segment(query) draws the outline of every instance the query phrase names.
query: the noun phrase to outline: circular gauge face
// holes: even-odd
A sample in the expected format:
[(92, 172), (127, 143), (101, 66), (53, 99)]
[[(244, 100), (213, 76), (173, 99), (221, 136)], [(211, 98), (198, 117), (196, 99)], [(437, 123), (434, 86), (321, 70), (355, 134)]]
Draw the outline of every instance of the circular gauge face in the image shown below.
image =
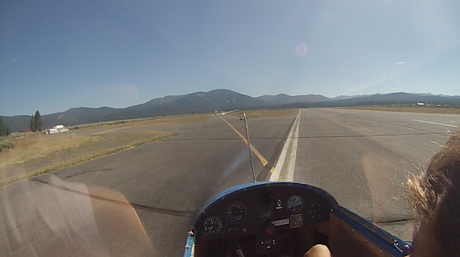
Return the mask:
[(265, 205), (269, 205), (271, 202), (272, 198), (271, 194), (267, 192), (264, 192), (259, 195), (259, 197), (260, 201)]
[(296, 213), (301, 211), (303, 207), (303, 200), (300, 196), (296, 195), (294, 195), (290, 197), (287, 202), (287, 209), (291, 212)]
[(217, 234), (221, 232), (223, 228), (223, 224), (222, 220), (218, 217), (217, 216), (213, 216), (211, 217), (207, 217), (204, 221), (203, 226), (203, 230), (204, 234), (209, 235), (213, 235)]
[(308, 213), (311, 218), (317, 218), (321, 216), (322, 214), (322, 206), (318, 203), (313, 203), (310, 205), (310, 209)]
[(247, 210), (245, 205), (242, 202), (236, 201), (228, 204), (225, 210), (224, 216), (227, 221), (232, 224), (237, 224), (243, 221), (245, 218), (247, 214)]

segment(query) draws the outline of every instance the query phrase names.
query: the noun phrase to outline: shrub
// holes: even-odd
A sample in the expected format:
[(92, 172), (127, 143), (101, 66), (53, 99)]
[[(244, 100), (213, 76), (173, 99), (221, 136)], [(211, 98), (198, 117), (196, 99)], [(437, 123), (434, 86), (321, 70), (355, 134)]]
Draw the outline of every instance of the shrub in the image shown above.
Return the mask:
[(6, 140), (2, 141), (0, 143), (0, 148), (6, 149), (7, 148), (11, 149), (15, 148), (15, 144), (14, 141)]

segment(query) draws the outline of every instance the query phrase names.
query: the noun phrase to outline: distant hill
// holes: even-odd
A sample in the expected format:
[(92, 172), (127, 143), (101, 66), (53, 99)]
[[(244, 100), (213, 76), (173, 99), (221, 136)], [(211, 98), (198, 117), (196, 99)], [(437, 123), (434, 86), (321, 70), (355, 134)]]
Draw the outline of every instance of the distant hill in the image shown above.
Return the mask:
[(441, 94), (435, 95), (428, 93), (413, 93), (413, 95), (426, 96), (436, 96), (440, 97), (453, 98), (460, 99), (460, 95), (455, 95), (453, 96), (449, 95), (445, 95)]
[(156, 98), (151, 100), (147, 102), (142, 104), (129, 107), (125, 108), (125, 110), (141, 110), (146, 109), (150, 107), (155, 107), (173, 102), (185, 96), (183, 95), (179, 95), (175, 96), (168, 96), (160, 98)]
[(279, 94), (277, 95), (264, 95), (256, 98), (258, 99), (272, 105), (280, 105), (293, 103), (300, 102), (319, 102), (329, 100), (331, 99), (321, 95), (308, 94), (310, 95), (303, 95), (291, 96), (284, 94)]
[[(71, 125), (91, 123), (97, 122), (102, 120), (105, 116), (120, 109), (106, 107), (94, 108), (80, 107), (78, 108), (72, 108), (66, 111), (62, 112), (55, 113), (47, 115), (42, 115), (43, 127), (51, 127), (60, 124), (67, 125)], [(20, 115), (11, 117), (5, 116), (3, 118), (6, 125), (10, 126), (11, 131), (26, 131), (29, 127), (30, 123), (30, 115)]]
[(291, 104), (283, 105), (284, 108), (293, 107), (329, 107), (352, 106), (360, 106), (383, 105), (397, 105), (401, 106), (408, 105), (413, 105), (418, 103), (422, 103), (432, 105), (444, 105), (460, 107), (460, 98), (457, 96), (451, 96), (423, 95), (400, 92), (398, 93), (369, 95), (350, 98), (332, 99), (331, 100), (314, 103), (308, 102), (300, 102)]
[(141, 105), (130, 107), (113, 112), (102, 118), (102, 121), (125, 119), (151, 117), (157, 116), (172, 115), (192, 113), (199, 113), (214, 112), (214, 110), (246, 109), (250, 108), (261, 107), (267, 104), (257, 99), (229, 90), (223, 89), (219, 89), (208, 92), (198, 92), (180, 96), (170, 96), (155, 99)]
[(177, 105), (182, 107), (187, 108), (191, 110), (196, 109), (196, 112), (211, 112), (215, 110), (222, 110), (238, 108), (242, 109), (254, 107), (258, 106), (262, 106), (266, 103), (255, 98), (232, 91), (230, 90), (221, 89), (208, 92), (199, 92), (190, 94), (183, 97), (179, 99), (172, 104)]
[(47, 115), (43, 115), (42, 118), (44, 126), (54, 126), (56, 122), (60, 124), (72, 124), (72, 125), (76, 124), (91, 123), (100, 121), (103, 117), (117, 111), (121, 109), (106, 107), (94, 108), (82, 107), (77, 108), (72, 108), (66, 111)]
[[(285, 94), (273, 95), (264, 95), (256, 98), (225, 89), (219, 89), (208, 92), (197, 92), (185, 95), (168, 96), (151, 100), (145, 103), (125, 108), (112, 108), (108, 107), (92, 108), (83, 107), (70, 109), (66, 111), (42, 116), (44, 128), (60, 124), (65, 125), (73, 125), (107, 121), (150, 117), (181, 114), (214, 112), (214, 110), (222, 111), (236, 109), (279, 108), (296, 108), (346, 106), (387, 105), (412, 105), (422, 102), (426, 104), (455, 106), (460, 107), (460, 96), (448, 96), (442, 95), (399, 93), (353, 96), (340, 96), (333, 98), (328, 98), (321, 95), (306, 95), (290, 96)], [(26, 115), (10, 116), (3, 117), (4, 123), (10, 127), (12, 131), (22, 131), (27, 130), (29, 126), (30, 116)]]
[(5, 126), (9, 126), (12, 132), (20, 131), (24, 131), (29, 128), (30, 124), (30, 117), (32, 116), (22, 115), (19, 115), (15, 116), (2, 116)]
[(338, 96), (330, 99), (335, 100), (342, 100), (347, 99), (354, 98), (354, 96), (342, 95), (340, 95)]
[[(81, 107), (79, 108), (72, 108), (66, 111), (46, 115), (42, 115), (43, 127), (51, 127), (60, 124), (68, 126), (73, 125), (116, 120), (130, 119), (183, 114), (213, 112), (217, 110), (246, 109), (255, 108), (266, 106), (264, 102), (249, 96), (225, 89), (218, 89), (208, 92), (197, 92), (185, 95), (169, 96), (153, 99), (145, 103), (125, 108), (112, 108), (108, 107), (94, 108)], [(12, 131), (26, 131), (29, 127), (30, 116), (24, 115), (9, 117), (3, 117), (5, 124), (10, 126)]]

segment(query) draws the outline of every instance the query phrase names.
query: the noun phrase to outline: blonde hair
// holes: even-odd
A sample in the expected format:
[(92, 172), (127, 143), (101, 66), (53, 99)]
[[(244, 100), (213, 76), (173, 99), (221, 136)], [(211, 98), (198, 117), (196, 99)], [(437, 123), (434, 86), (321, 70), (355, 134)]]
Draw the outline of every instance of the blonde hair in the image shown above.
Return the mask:
[(421, 225), (425, 224), (429, 231), (435, 253), (439, 255), (450, 256), (459, 256), (460, 252), (460, 130), (450, 136), (443, 149), (433, 156), (430, 161), (426, 171), (418, 176), (411, 175), (407, 182), (407, 185), (410, 191), (410, 202), (413, 208), (415, 215), (415, 235), (419, 230)]

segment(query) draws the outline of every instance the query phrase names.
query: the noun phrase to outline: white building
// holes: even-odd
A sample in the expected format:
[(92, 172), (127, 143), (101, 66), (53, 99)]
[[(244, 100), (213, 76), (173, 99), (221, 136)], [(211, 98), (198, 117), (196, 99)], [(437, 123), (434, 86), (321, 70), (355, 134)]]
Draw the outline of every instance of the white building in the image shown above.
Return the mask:
[(47, 129), (47, 134), (52, 134), (66, 132), (69, 130), (62, 125), (57, 125), (50, 129)]

